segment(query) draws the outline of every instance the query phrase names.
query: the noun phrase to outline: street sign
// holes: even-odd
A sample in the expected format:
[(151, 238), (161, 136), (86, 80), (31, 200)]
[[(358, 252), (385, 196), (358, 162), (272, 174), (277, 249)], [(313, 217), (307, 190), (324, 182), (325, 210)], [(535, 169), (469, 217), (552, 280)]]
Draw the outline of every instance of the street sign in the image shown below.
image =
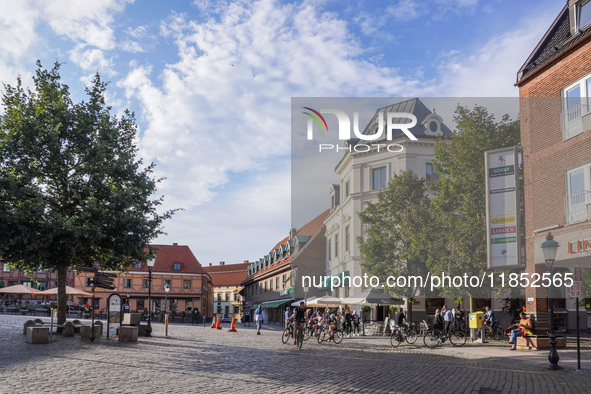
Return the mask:
[(582, 269), (581, 267), (575, 267), (574, 270), (574, 281), (576, 281), (580, 282), (583, 280)]
[(114, 290), (115, 288), (116, 287), (100, 283), (95, 283), (94, 287), (105, 288), (103, 289)]
[(117, 274), (112, 273), (98, 272), (94, 275), (97, 276), (99, 276), (111, 278), (116, 278), (117, 276)]
[(571, 291), (570, 297), (580, 297), (581, 295), (581, 288), (580, 286), (581, 282), (579, 281), (574, 281), (573, 284), (570, 289)]

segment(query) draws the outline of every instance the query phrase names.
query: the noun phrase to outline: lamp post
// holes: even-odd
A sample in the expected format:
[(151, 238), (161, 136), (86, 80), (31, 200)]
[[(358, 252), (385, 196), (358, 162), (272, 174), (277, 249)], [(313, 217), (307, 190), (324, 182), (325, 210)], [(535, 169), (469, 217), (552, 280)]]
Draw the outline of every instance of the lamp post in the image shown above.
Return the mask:
[(149, 252), (149, 256), (146, 263), (148, 267), (149, 272), (148, 283), (149, 294), (148, 301), (148, 323), (146, 329), (146, 336), (150, 338), (152, 330), (151, 323), (151, 308), (152, 310), (151, 302), (151, 298), (152, 276), (152, 270), (155, 263), (156, 257), (153, 253), (152, 249), (150, 247)]
[[(556, 349), (556, 344), (554, 328), (554, 309), (552, 293), (552, 288), (548, 287), (548, 298), (550, 313), (550, 331), (549, 336), (550, 340), (549, 343), (551, 347), (548, 359), (550, 363), (547, 369), (556, 370), (560, 367), (558, 367), (559, 356)], [(541, 245), (548, 273), (550, 273), (551, 281), (553, 281), (554, 270), (553, 266), (555, 261), (559, 244), (549, 232), (545, 240)]]
[(168, 318), (167, 309), (168, 305), (167, 301), (167, 297), (170, 290), (170, 285), (168, 284), (166, 284), (164, 288), (165, 292), (165, 314), (164, 318), (165, 328), (165, 335), (167, 338), (168, 334)]

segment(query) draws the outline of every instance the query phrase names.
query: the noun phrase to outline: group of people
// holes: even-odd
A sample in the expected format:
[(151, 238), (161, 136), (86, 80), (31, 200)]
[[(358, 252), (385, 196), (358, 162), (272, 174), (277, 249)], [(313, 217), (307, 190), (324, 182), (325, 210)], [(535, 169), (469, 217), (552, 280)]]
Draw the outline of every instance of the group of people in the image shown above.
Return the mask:
[(360, 318), (356, 311), (352, 312), (348, 309), (334, 313), (328, 308), (324, 308), (323, 312), (318, 308), (312, 309), (306, 307), (304, 302), (300, 302), (300, 305), (292, 309), (288, 306), (285, 311), (285, 326), (293, 325), (294, 339), (294, 345), (298, 330), (303, 330), (306, 324), (310, 325), (314, 330), (315, 334), (319, 333), (321, 329), (326, 328), (329, 336), (332, 337), (340, 324), (347, 336), (355, 335), (359, 335), (360, 331), (359, 327), (361, 322)]
[(448, 308), (445, 304), (442, 309), (437, 309), (435, 313), (433, 328), (437, 330), (443, 331), (446, 335), (452, 328), (459, 330), (465, 330), (465, 315), (464, 311), (462, 311), (460, 306), (454, 309)]

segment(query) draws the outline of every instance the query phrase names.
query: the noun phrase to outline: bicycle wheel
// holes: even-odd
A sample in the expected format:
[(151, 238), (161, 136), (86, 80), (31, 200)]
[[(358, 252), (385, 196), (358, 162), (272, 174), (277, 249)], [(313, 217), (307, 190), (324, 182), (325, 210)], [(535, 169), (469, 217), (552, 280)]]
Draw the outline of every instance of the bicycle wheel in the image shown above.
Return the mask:
[(304, 333), (304, 341), (308, 340), (311, 336), (313, 332), (313, 328), (306, 326)]
[(399, 346), (401, 342), (401, 339), (397, 332), (395, 332), (390, 335), (390, 342), (392, 346), (393, 347), (395, 348)]
[(324, 341), (327, 334), (325, 330), (321, 330), (318, 334), (317, 340), (319, 344), (323, 342)]
[(503, 328), (497, 327), (494, 329), (493, 336), (494, 340), (499, 341), (503, 340), (503, 338), (505, 335)]
[(336, 330), (334, 333), (333, 340), (336, 344), (340, 344), (342, 341), (344, 337), (344, 335), (342, 331), (340, 330)]
[(282, 336), (282, 340), (283, 344), (286, 344), (292, 336), (292, 333), (290, 329), (288, 328), (286, 328), (283, 333)]
[(418, 337), (417, 333), (413, 329), (409, 329), (406, 333), (406, 342), (409, 344), (413, 344), (417, 341)]
[(431, 330), (426, 332), (424, 338), (423, 336), (424, 345), (430, 348), (434, 348), (438, 346), (440, 342), (439, 332), (434, 331)]
[(302, 348), (303, 343), (304, 339), (304, 335), (302, 330), (298, 330), (297, 339), (297, 348), (300, 349)]
[(449, 334), (449, 339), (453, 346), (462, 346), (466, 343), (467, 339), (467, 338), (466, 334), (462, 331), (457, 330), (459, 331), (454, 331)]

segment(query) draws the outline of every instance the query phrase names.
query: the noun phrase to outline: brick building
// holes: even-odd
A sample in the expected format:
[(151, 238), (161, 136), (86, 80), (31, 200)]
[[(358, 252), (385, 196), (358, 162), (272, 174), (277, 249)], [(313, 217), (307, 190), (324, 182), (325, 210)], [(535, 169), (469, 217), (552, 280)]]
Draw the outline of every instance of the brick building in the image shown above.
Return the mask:
[[(158, 312), (165, 309), (163, 305), (166, 294), (164, 289), (167, 284), (171, 287), (167, 296), (168, 310), (184, 311), (188, 308), (197, 308), (200, 313), (206, 316), (211, 316), (213, 309), (213, 287), (210, 275), (205, 271), (188, 246), (175, 243), (171, 245), (151, 245), (156, 258), (152, 274), (151, 296), (152, 300), (152, 310)], [(148, 302), (149, 289), (148, 276), (148, 268), (144, 262), (129, 268), (127, 272), (121, 272), (105, 271), (118, 274), (114, 284), (117, 292), (129, 306), (131, 311), (141, 311), (149, 307)], [(95, 307), (100, 311), (106, 311), (107, 298), (113, 291), (97, 288), (95, 294)], [(88, 281), (94, 274), (83, 272), (76, 274), (74, 287), (88, 291), (92, 291)]]
[(306, 293), (301, 285), (301, 276), (323, 276), (326, 256), (326, 243), (324, 222), (330, 210), (326, 210), (322, 213), (299, 229), (291, 228), (289, 235), (276, 244), (265, 256), (249, 265), (247, 278), (241, 283), (244, 287), (245, 307), (249, 312), (260, 304), (264, 307), (265, 322), (283, 322), (282, 307), (297, 299), (314, 296), (322, 297), (326, 293), (311, 286)]
[[(0, 287), (7, 287), (21, 284), (27, 286), (32, 287), (41, 291), (51, 289), (57, 287), (58, 276), (57, 272), (42, 270), (35, 271), (27, 275), (24, 271), (10, 268), (5, 262), (0, 261)], [(68, 270), (66, 278), (66, 284), (72, 286), (74, 282), (74, 273), (70, 270)], [(42, 301), (43, 297), (26, 296), (27, 300), (33, 300)], [(20, 297), (16, 295), (6, 295), (7, 300), (16, 300)]]
[(240, 283), (247, 277), (248, 268), (251, 263), (247, 259), (244, 263), (234, 264), (226, 264), (222, 261), (217, 265), (210, 264), (203, 269), (211, 276), (213, 287), (214, 306), (213, 313), (227, 315), (231, 318), (234, 317), (236, 322), (240, 322), (243, 314), (243, 297), (240, 293), (243, 288)]
[[(591, 2), (568, 0), (556, 19), (518, 72), (516, 85), (520, 88), (521, 142), (523, 150), (524, 176), (526, 269), (529, 274), (546, 272), (541, 245), (550, 230), (560, 245), (555, 265), (559, 271), (568, 271), (577, 266), (585, 268), (591, 267), (591, 49)], [(570, 296), (570, 289), (563, 287), (553, 296), (556, 314), (555, 327), (558, 331), (576, 328), (574, 301)], [(526, 305), (528, 310), (535, 313), (540, 328), (549, 328), (549, 318), (547, 293), (545, 287), (533, 288), (526, 289)], [(582, 322), (585, 327), (587, 319), (582, 318)]]

